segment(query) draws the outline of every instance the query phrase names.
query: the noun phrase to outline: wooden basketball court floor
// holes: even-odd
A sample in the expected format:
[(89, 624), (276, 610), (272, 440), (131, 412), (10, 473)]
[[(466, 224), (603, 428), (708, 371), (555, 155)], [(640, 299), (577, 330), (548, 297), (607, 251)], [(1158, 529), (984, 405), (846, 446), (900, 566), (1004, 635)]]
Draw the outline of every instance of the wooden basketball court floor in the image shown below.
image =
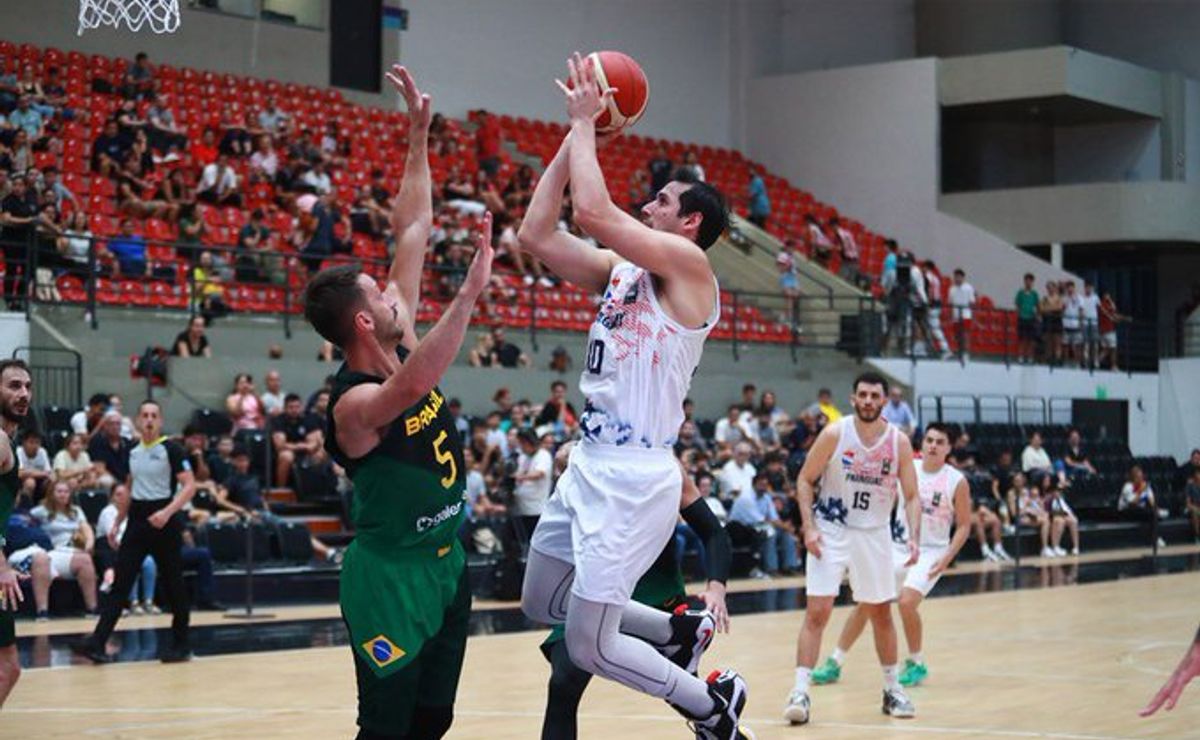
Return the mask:
[[(841, 684), (813, 688), (813, 724), (788, 728), (779, 715), (792, 681), (795, 638), (802, 611), (735, 616), (731, 634), (719, 636), (705, 659), (705, 668), (731, 666), (743, 671), (750, 688), (747, 722), (760, 738), (826, 737), (831, 738), (1060, 738), (1067, 740), (1200, 737), (1200, 685), (1191, 686), (1175, 711), (1142, 720), (1136, 713), (1172, 671), (1200, 621), (1200, 574), (1196, 571), (1083, 585), (934, 598), (923, 606), (930, 679), (911, 693), (919, 711), (916, 720), (894, 721), (880, 714), (880, 679), (869, 631), (850, 655)], [(315, 647), (310, 649), (203, 657), (182, 665), (139, 662), (98, 667), (79, 665), (27, 670), (0, 716), (0, 738), (334, 738), (354, 736), (353, 674), (346, 647)], [(543, 631), (471, 637), (451, 738), (537, 738), (549, 669), (537, 650)], [(595, 679), (581, 705), (581, 738), (689, 738), (681, 719), (662, 703)], [(821, 655), (828, 654), (848, 610), (836, 608)]]

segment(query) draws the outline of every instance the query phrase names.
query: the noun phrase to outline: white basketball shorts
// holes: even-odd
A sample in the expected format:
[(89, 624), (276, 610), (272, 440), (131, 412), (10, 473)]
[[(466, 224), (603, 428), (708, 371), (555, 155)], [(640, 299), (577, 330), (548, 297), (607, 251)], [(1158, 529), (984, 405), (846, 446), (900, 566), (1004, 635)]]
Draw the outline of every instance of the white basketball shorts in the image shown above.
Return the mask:
[(838, 594), (843, 577), (848, 573), (854, 600), (859, 603), (875, 604), (893, 601), (897, 595), (890, 527), (886, 525), (870, 529), (856, 529), (818, 520), (817, 525), (822, 535), (821, 558), (810, 553), (806, 564), (806, 592), (808, 596), (834, 596)]
[(682, 481), (680, 467), (670, 451), (581, 443), (572, 450), (567, 468), (557, 482), (553, 495), (548, 499), (532, 538), (531, 547), (540, 553), (575, 565), (572, 593), (582, 599), (600, 603), (622, 605), (628, 602), (638, 580), (652, 565), (674, 533), (680, 505)]
[(923, 597), (928, 596), (943, 574), (941, 573), (935, 576), (930, 575), (931, 568), (943, 558), (947, 549), (939, 546), (934, 548), (921, 548), (918, 560), (908, 571), (903, 583), (903, 587), (915, 590), (920, 593)]

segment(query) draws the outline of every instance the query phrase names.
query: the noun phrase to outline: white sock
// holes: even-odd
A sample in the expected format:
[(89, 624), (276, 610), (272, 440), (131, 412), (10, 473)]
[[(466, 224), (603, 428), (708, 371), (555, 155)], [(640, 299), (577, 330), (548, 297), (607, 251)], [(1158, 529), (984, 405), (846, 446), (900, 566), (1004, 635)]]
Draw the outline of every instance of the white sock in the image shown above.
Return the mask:
[(843, 666), (846, 656), (846, 652), (839, 647), (835, 647), (835, 649), (831, 656), (832, 660), (839, 666)]
[(924, 665), (923, 653), (919, 652), (915, 652), (910, 654), (910, 660), (916, 664), (920, 665)]
[(811, 668), (801, 666), (797, 666), (795, 670), (795, 679), (794, 690), (795, 692), (807, 694), (809, 689), (811, 678)]
[(899, 682), (897, 665), (893, 664), (888, 666), (882, 666), (882, 670), (884, 681), (884, 686), (885, 690), (900, 690), (901, 686)]

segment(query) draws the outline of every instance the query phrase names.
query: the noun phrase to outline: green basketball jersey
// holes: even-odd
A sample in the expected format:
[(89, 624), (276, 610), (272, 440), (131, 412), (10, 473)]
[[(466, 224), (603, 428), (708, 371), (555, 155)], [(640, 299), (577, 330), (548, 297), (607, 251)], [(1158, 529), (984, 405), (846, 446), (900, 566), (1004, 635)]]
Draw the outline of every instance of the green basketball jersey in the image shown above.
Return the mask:
[(14, 439), (10, 439), (11, 451), (13, 462), (12, 469), (0, 476), (0, 550), (6, 543), (5, 534), (9, 517), (14, 507), (17, 496), (20, 490), (19, 469), (17, 451), (17, 445)]
[[(424, 547), (441, 548), (451, 546), (465, 513), (463, 509), (466, 469), (461, 441), (441, 390), (437, 387), (397, 417), (376, 447), (360, 458), (350, 459), (337, 445), (334, 410), (340, 397), (352, 387), (365, 383), (383, 383), (382, 378), (352, 371), (344, 364), (335, 377), (330, 400), (325, 444), (334, 459), (345, 468), (354, 485), (351, 515), (357, 532), (356, 541), (382, 552)], [(396, 351), (403, 363), (408, 354), (402, 347)]]

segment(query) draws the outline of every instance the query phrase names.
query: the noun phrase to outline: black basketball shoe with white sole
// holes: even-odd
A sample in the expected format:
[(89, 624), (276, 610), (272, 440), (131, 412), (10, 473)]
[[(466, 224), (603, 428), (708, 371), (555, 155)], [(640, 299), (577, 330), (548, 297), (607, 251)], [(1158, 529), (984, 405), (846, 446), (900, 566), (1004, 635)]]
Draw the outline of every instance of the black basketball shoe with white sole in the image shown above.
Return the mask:
[(708, 610), (689, 610), (686, 604), (680, 604), (670, 618), (672, 636), (669, 642), (663, 645), (655, 645), (656, 649), (674, 663), (693, 675), (697, 675), (699, 664), (703, 654), (711, 644), (715, 633), (716, 624), (714, 616)]
[(709, 717), (702, 719), (693, 718), (688, 722), (697, 740), (756, 740), (753, 732), (739, 723), (740, 717), (744, 710), (747, 698), (747, 687), (743, 678), (735, 671), (727, 670), (723, 672), (713, 671), (707, 678), (709, 692), (718, 707)]

